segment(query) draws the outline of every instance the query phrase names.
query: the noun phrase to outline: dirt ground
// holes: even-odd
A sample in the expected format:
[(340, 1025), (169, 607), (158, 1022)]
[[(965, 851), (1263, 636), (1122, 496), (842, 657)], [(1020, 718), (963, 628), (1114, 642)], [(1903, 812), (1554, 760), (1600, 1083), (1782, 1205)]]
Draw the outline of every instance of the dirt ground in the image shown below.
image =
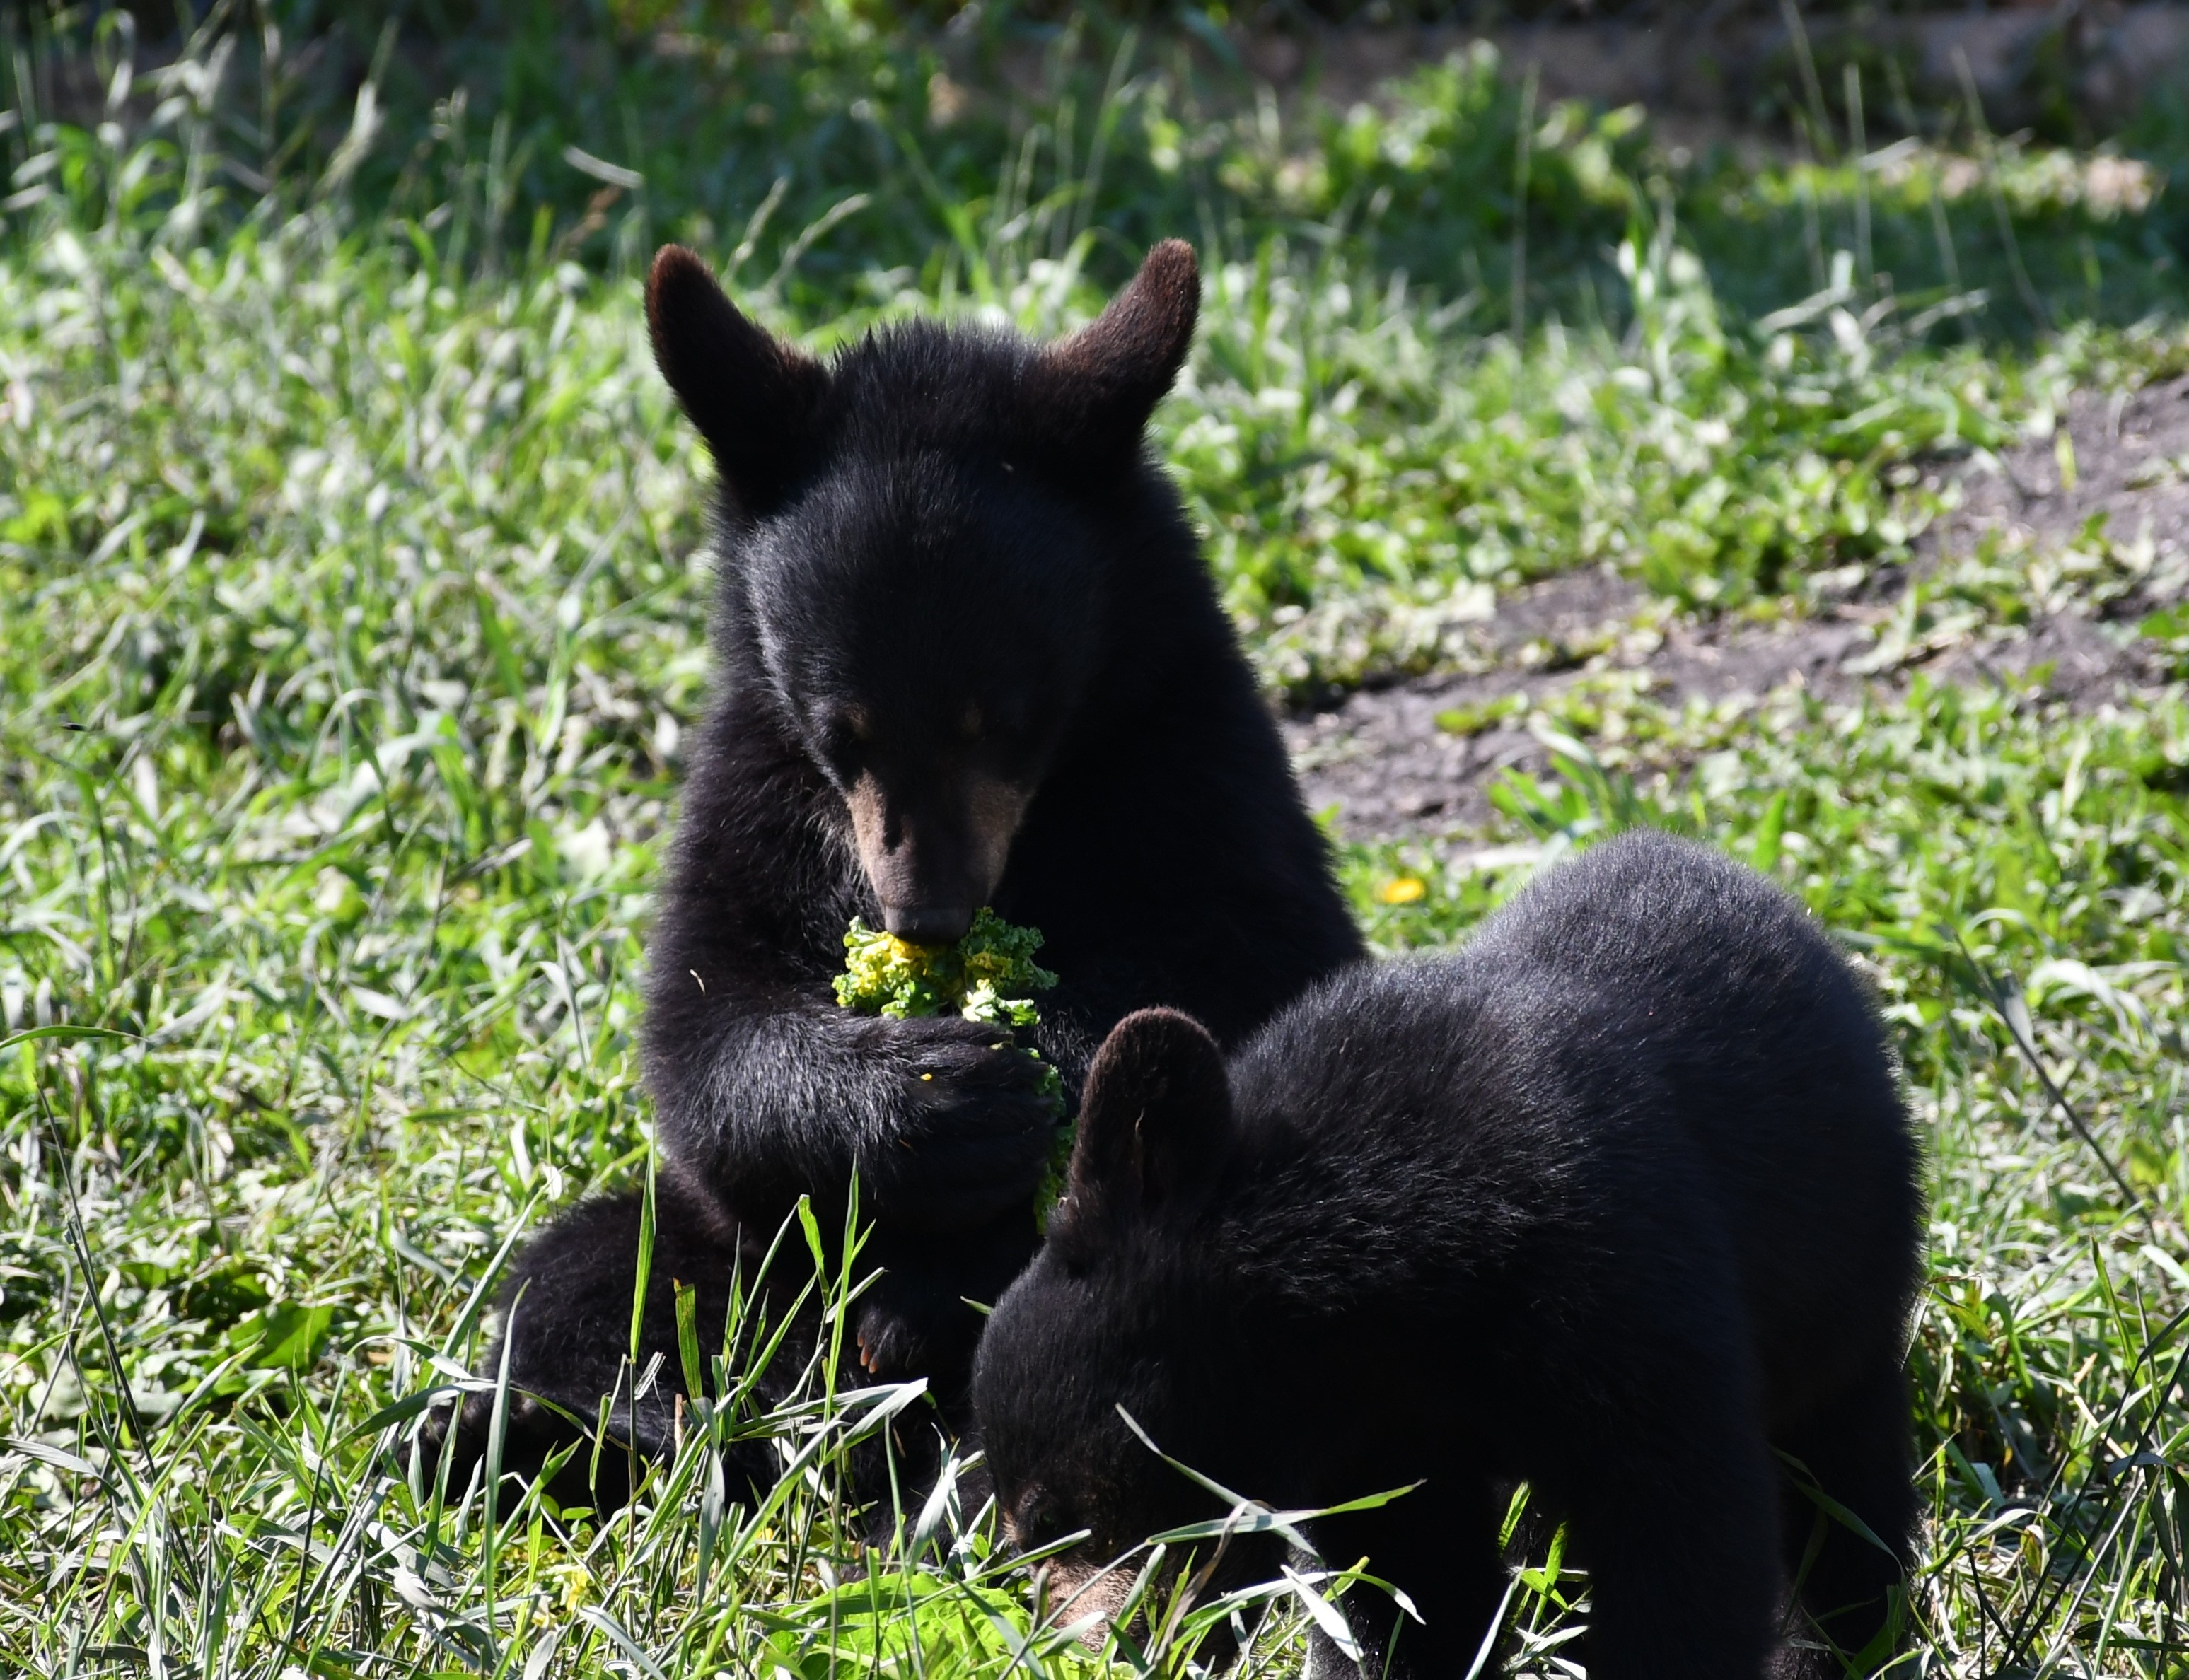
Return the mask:
[[(1903, 688), (1915, 673), (1977, 685), (2047, 668), (2044, 692), (2080, 708), (2097, 708), (2158, 688), (2167, 678), (2161, 651), (2135, 631), (2142, 616), (2189, 595), (2189, 378), (2122, 397), (2079, 396), (2061, 420), (2073, 456), (2052, 440), (2025, 444), (2001, 457), (1937, 464), (1939, 478), (1958, 487), (1960, 503), (1920, 538), (1910, 565), (1824, 581), (1802, 615), (1773, 621), (1669, 614), (1631, 579), (1600, 570), (1570, 574), (1510, 594), (1480, 630), (1469, 669), (1356, 692), (1330, 709), (1287, 715), (1282, 724), (1311, 809), (1336, 805), (1349, 838), (1434, 836), (1479, 822), (1489, 814), (1484, 790), (1505, 769), (1541, 770), (1547, 754), (1523, 722), (1485, 715), (1506, 696), (1554, 697), (1577, 684), (1639, 689), (1655, 704), (1763, 696), (1790, 683), (1837, 701), (1872, 688)], [(1988, 563), (2018, 572), (2039, 607), (2023, 624), (2002, 622), (1952, 597), (1954, 568), (1985, 563), (1984, 538), (1994, 533)], [(2097, 513), (2107, 515), (2100, 542), (2084, 535)], [(1438, 717), (1457, 712), (1462, 729), (1441, 727)]]

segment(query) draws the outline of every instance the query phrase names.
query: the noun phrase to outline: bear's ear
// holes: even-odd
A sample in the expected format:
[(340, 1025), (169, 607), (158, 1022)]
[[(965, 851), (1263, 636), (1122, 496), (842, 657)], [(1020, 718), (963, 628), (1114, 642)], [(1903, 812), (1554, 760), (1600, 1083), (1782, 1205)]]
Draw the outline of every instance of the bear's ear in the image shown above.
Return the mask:
[(817, 361), (768, 334), (738, 311), (721, 291), (701, 257), (688, 249), (671, 245), (659, 251), (649, 275), (645, 298), (652, 345), (660, 371), (712, 452), (723, 481), (740, 505), (764, 507), (785, 489), (806, 456), (828, 375)]
[(1108, 463), (1134, 450), (1153, 408), (1168, 391), (1191, 346), (1201, 288), (1193, 248), (1183, 240), (1168, 240), (1151, 249), (1137, 274), (1091, 324), (1040, 353), (1031, 371), (1032, 418), (1065, 458)]
[(1128, 1015), (1111, 1031), (1095, 1055), (1086, 1080), (1061, 1223), (1081, 1239), (1097, 1237), (1119, 1222), (1190, 1199), (1212, 1175), (1230, 1131), (1230, 1096), (1222, 1051), (1208, 1032), (1191, 1017), (1168, 1009), (1147, 1009)]

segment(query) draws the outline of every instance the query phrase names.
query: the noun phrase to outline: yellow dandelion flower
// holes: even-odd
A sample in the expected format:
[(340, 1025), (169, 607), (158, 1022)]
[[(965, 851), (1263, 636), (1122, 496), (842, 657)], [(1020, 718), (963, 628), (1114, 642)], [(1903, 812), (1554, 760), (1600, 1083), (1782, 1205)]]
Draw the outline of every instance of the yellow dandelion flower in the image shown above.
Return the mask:
[(1413, 903), (1422, 899), (1426, 894), (1426, 885), (1420, 878), (1411, 876), (1400, 876), (1387, 882), (1381, 890), (1379, 896), (1383, 903), (1394, 905)]

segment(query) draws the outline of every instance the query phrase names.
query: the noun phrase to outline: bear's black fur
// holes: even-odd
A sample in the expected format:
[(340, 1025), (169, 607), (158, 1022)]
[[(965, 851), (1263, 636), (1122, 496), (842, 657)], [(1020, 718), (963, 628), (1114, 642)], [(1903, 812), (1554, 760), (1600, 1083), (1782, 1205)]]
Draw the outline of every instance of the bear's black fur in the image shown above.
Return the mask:
[[(1353, 969), (1312, 989), (1232, 1056), (1178, 1013), (1138, 1014), (1113, 1030), (1089, 1072), (1068, 1187), (1041, 1254), (998, 1305), (979, 1351), (974, 1400), (1001, 1509), (1021, 1547), (1091, 1531), (1055, 1569), (1072, 1587), (1145, 1535), (1221, 1512), (1127, 1430), (1121, 1406), (1167, 1454), (1274, 1506), (1309, 1509), (1422, 1480), (1392, 1505), (1310, 1525), (1317, 1550), (1341, 1568), (1360, 1559), (1411, 1596), (1426, 1625), (1400, 1624), (1390, 1600), (1363, 1587), (1346, 1600), (1362, 1643), (1410, 1675), (1465, 1673), (1505, 1590), (1497, 1518), (1519, 1480), (1569, 1525), (1591, 1584), (1590, 1676), (1756, 1679), (1773, 1660), (1775, 1615), (1819, 1527), (1800, 1476), (1857, 1514), (1890, 1551), (1827, 1522), (1778, 1672), (1835, 1673), (1814, 1629), (1852, 1652), (1878, 1640), (1915, 1527), (1903, 1344), (1920, 1268), (1919, 1159), (1879, 1021), (1864, 985), (1802, 910), (1762, 879), (1695, 845), (1638, 832), (1549, 871), (1452, 956)], [(1279, 1560), (1236, 1546), (1226, 1580)]]
[[(752, 1263), (803, 1194), (828, 1234), (840, 1232), (854, 1173), (875, 1234), (861, 1262), (886, 1268), (856, 1323), (863, 1365), (882, 1377), (928, 1376), (947, 1412), (962, 1397), (980, 1318), (966, 1301), (993, 1302), (1035, 1250), (1032, 1196), (1056, 1135), (1030, 1044), (1077, 1090), (1093, 1049), (1120, 1017), (1151, 1004), (1188, 1010), (1229, 1044), (1361, 950), (1281, 747), (1171, 483), (1143, 452), (1142, 428), (1188, 351), (1199, 294), (1191, 250), (1167, 242), (1092, 326), (1047, 348), (1003, 332), (910, 322), (867, 335), (824, 366), (750, 324), (689, 251), (667, 247), (654, 263), (647, 299), (657, 360), (718, 463), (716, 674), (649, 943), (643, 1050), (665, 1166), (647, 1342), (677, 1372), (670, 1282), (702, 1283), (702, 1345), (715, 1346), (732, 1258)], [(521, 1252), (503, 1300), (521, 1291), (512, 1384), (591, 1418), (627, 1351), (638, 1202), (629, 1195), (576, 1208)], [(956, 1018), (896, 1021), (848, 1012), (830, 992), (854, 915), (922, 943), (956, 939), (981, 905), (1046, 936), (1040, 961), (1060, 976), (1037, 1030), (1015, 1035)], [(667, 1440), (675, 1379), (617, 1417), (645, 1452)], [(535, 1457), (563, 1428), (529, 1402), (512, 1422), (510, 1463)], [(487, 1403), (474, 1396), (462, 1421), (475, 1451)]]

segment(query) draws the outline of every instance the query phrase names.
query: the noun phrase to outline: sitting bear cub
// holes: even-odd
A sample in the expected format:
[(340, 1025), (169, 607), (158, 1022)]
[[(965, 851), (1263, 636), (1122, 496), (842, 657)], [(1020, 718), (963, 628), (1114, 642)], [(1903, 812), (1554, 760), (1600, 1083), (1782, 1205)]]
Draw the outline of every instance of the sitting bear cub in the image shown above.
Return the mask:
[[(1193, 1020), (1165, 1010), (1134, 1014), (1111, 1032), (1089, 1071), (1067, 1187), (1039, 1257), (998, 1305), (979, 1351), (974, 1398), (1007, 1528), (1028, 1549), (1084, 1530), (1089, 1537), (1051, 1564), (1052, 1580), (1114, 1611), (1123, 1586), (1098, 1569), (1147, 1534), (1220, 1513), (1128, 1429), (1127, 1412), (1167, 1455), (1275, 1506), (1321, 1508), (1378, 1490), (1423, 1484), (1390, 1504), (1308, 1525), (1317, 1550), (1339, 1568), (1360, 1559), (1411, 1598), (1419, 1625), (1365, 1585), (1343, 1601), (1372, 1670), (1465, 1674), (1506, 1591), (1497, 1521), (1514, 1482), (1567, 1523), (1592, 1599), (1585, 1657), (1592, 1679), (1841, 1672), (1824, 1647), (1881, 1660), (1915, 1522), (1903, 1344), (1919, 1270), (1918, 1156), (1877, 1017), (1863, 984), (1802, 909), (1763, 880), (1693, 844), (1638, 832), (1548, 871), (1453, 956), (1346, 971), (1285, 1010), (1230, 1060)], [(1231, 1545), (1218, 1586), (1277, 1573), (1265, 1541)], [(1818, 1489), (1869, 1531), (1824, 1519)]]
[[(654, 1248), (630, 1369), (642, 1203), (634, 1192), (595, 1197), (565, 1211), (519, 1251), (501, 1296), (511, 1390), (501, 1465), (529, 1474), (580, 1435), (556, 1410), (592, 1420), (614, 1395), (609, 1434), (653, 1457), (672, 1449), (681, 1357), (673, 1285), (694, 1286), (702, 1353), (721, 1346), (733, 1277), (750, 1289), (801, 1196), (828, 1238), (843, 1231), (853, 1193), (873, 1235), (858, 1264), (882, 1275), (858, 1299), (846, 1380), (927, 1378), (945, 1426), (961, 1429), (980, 1316), (1036, 1250), (1035, 1200), (1058, 1137), (1049, 1070), (1072, 1097), (1107, 1029), (1141, 1006), (1188, 1010), (1227, 1044), (1242, 1040), (1314, 980), (1360, 957), (1362, 947), (1178, 493), (1145, 447), (1144, 426), (1188, 354), (1197, 310), (1198, 274), (1191, 247), (1167, 240), (1089, 326), (1045, 346), (992, 328), (914, 320), (884, 326), (822, 361), (766, 332), (732, 306), (694, 253), (669, 246), (653, 265), (647, 307), (658, 362), (716, 463), (712, 700), (699, 730), (649, 939), (643, 1050), (662, 1155)], [(958, 941), (981, 907), (1044, 934), (1040, 1025), (1013, 1031), (952, 1017), (893, 1020), (840, 1008), (833, 987), (853, 916), (922, 945)], [(453, 1484), (460, 1490), (490, 1440), (494, 1395), (476, 1393), (426, 1431), (436, 1448), (454, 1422)], [(596, 1505), (618, 1489), (587, 1486), (583, 1452), (557, 1483), (559, 1496)], [(812, 1268), (794, 1232), (778, 1292), (794, 1300)], [(781, 1463), (761, 1443), (744, 1472), (766, 1486)], [(908, 1423), (897, 1469), (916, 1484), (902, 1455), (936, 1449)], [(769, 1393), (795, 1379), (801, 1358), (783, 1356)]]

